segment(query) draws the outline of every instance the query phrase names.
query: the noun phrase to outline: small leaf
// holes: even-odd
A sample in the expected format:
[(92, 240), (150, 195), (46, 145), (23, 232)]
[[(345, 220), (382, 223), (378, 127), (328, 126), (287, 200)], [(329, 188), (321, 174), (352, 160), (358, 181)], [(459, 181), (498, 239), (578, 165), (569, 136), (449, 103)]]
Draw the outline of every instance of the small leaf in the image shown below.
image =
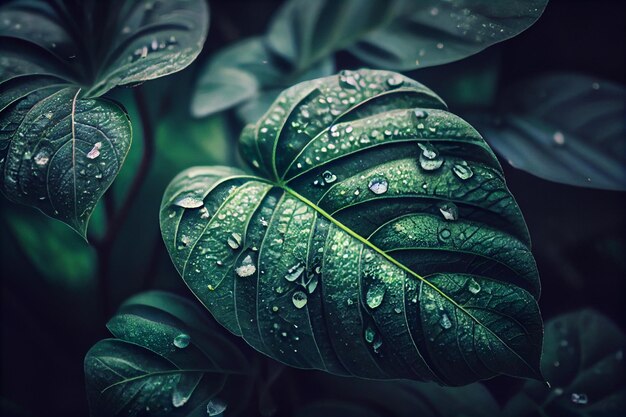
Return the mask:
[[(125, 303), (107, 325), (116, 338), (99, 341), (87, 354), (85, 360), (85, 374), (90, 408), (93, 416), (143, 416), (146, 412), (154, 416), (186, 416), (206, 411), (208, 402), (221, 393), (230, 374), (244, 373), (246, 369), (246, 360), (232, 344), (218, 334), (206, 334), (206, 321), (198, 319), (199, 313), (192, 303), (175, 295), (159, 292), (150, 292), (135, 297)], [(203, 329), (197, 329), (197, 324), (203, 321)]]
[(592, 310), (583, 310), (556, 317), (546, 324), (545, 340), (541, 365), (545, 376), (550, 383), (551, 387), (535, 381), (528, 381), (520, 392), (505, 406), (504, 415), (512, 417), (549, 416), (618, 416), (626, 409), (626, 369), (623, 356), (626, 349), (626, 337), (621, 329), (613, 322), (603, 315)]
[(500, 166), (489, 148), (470, 125), (445, 110), (445, 104), (429, 89), (399, 74), (385, 71), (359, 70), (301, 83), (283, 92), (257, 124), (246, 126), (240, 139), (243, 156), (259, 176), (224, 167), (196, 167), (179, 174), (166, 189), (161, 208), (161, 230), (171, 258), (188, 286), (223, 326), (266, 355), (291, 366), (371, 378), (432, 380), (449, 385), (461, 385), (502, 373), (526, 377), (542, 378), (538, 369), (543, 327), (538, 309), (539, 277), (529, 247), (528, 232), (517, 205), (506, 187)]
[(36, 207), (48, 215), (63, 221), (84, 236), (89, 218), (97, 202), (113, 181), (120, 169), (130, 146), (131, 129), (129, 121), (124, 111), (114, 103), (104, 100), (86, 100), (78, 98), (79, 90), (64, 88), (46, 97), (30, 108), (9, 140), (10, 144), (3, 150), (0, 165), (3, 175), (0, 181), (2, 192), (11, 200)]
[(539, 18), (548, 0), (527, 0), (511, 2), (496, 2), (489, 0), (438, 1), (377, 0), (367, 2), (348, 0), (339, 2), (325, 1), (290, 0), (279, 10), (269, 29), (268, 40), (270, 47), (278, 54), (298, 68), (306, 68), (326, 56), (340, 50), (346, 50), (367, 64), (376, 67), (398, 70), (406, 70), (442, 64), (465, 58), (482, 50), (489, 46), (514, 36), (531, 26)]
[(626, 99), (626, 90), (623, 86), (581, 75), (564, 73), (546, 75), (520, 83), (500, 99), (502, 114), (492, 117), (481, 117), (476, 120), (489, 143), (514, 167), (548, 180), (578, 186), (615, 190), (626, 190), (626, 125), (624, 121), (624, 103)]
[(48, 215), (63, 221), (84, 236), (89, 217), (95, 205), (119, 172), (131, 142), (131, 129), (124, 110), (114, 103), (97, 98), (118, 85), (135, 83), (163, 76), (183, 69), (193, 61), (202, 48), (208, 26), (208, 11), (204, 0), (136, 0), (113, 3), (102, 9), (98, 2), (83, 2), (79, 5), (61, 1), (53, 3), (35, 0), (26, 2), (12, 1), (0, 6), (0, 152), (0, 189), (11, 200), (36, 207)]

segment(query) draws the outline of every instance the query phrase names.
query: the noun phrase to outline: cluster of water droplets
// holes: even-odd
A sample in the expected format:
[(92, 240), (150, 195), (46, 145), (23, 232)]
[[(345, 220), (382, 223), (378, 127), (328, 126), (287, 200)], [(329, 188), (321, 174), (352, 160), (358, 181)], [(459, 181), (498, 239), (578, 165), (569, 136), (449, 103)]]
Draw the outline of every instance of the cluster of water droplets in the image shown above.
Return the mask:
[[(135, 49), (132, 55), (127, 59), (131, 62), (134, 62), (140, 59), (145, 58), (150, 54), (158, 51), (167, 50), (171, 51), (179, 44), (175, 36), (169, 36), (168, 38), (160, 40), (156, 38), (154, 38), (147, 44), (139, 47)], [(131, 28), (127, 26), (122, 29), (122, 33), (126, 34), (131, 32)]]

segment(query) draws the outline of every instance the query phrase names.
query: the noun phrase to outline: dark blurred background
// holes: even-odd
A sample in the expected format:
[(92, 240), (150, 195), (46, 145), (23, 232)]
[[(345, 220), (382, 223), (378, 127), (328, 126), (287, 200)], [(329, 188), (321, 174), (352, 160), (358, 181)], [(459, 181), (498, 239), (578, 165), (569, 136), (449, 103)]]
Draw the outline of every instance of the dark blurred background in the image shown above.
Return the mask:
[[(4, 215), (0, 231), (2, 257), (1, 346), (1, 380), (2, 416), (88, 416), (82, 365), (84, 354), (96, 341), (109, 336), (94, 299), (96, 289), (93, 281), (74, 283), (51, 281), (38, 272), (14, 238)], [(581, 188), (548, 182), (503, 163), (508, 185), (520, 204), (533, 240), (533, 249), (542, 279), (543, 291), (540, 304), (545, 320), (565, 312), (584, 307), (593, 307), (616, 321), (622, 329), (626, 329), (626, 316), (624, 309), (626, 273), (626, 193)], [(462, 91), (450, 91), (450, 80), (469, 71), (482, 72), (487, 61), (494, 84), (500, 88), (532, 75), (554, 70), (585, 73), (622, 84), (626, 83), (626, 0), (552, 0), (538, 22), (522, 34), (467, 59), (435, 68), (413, 71), (410, 76), (426, 84), (448, 101), (453, 112), (491, 101), (495, 88), (482, 89), (484, 96), (469, 101)], [(171, 265), (158, 233), (158, 202), (147, 209), (135, 208), (121, 238), (129, 244), (133, 237), (151, 249), (143, 255), (130, 248), (118, 248), (113, 256), (118, 267), (113, 269), (113, 299), (116, 304), (147, 285), (189, 295), (180, 278)], [(207, 44), (198, 62), (184, 72), (192, 74), (207, 57), (229, 43), (264, 31), (272, 14), (283, 2), (266, 0), (243, 2), (210, 1), (212, 19)], [(500, 377), (486, 383), (501, 404), (523, 383), (512, 378)], [(147, 202), (162, 194), (166, 181), (153, 183), (154, 190), (145, 190)], [(337, 68), (350, 68), (360, 65), (347, 54), (339, 54)], [(306, 372), (289, 369), (289, 376), (306, 388)], [(153, 219), (152, 228), (140, 230), (133, 218)], [(168, 78), (167, 83), (175, 83), (187, 74)], [(207, 163), (223, 162), (223, 152)], [(9, 210), (9, 204), (2, 198), (2, 210)], [(154, 276), (147, 284), (141, 280), (147, 275)], [(178, 146), (187, 146), (182, 139)]]

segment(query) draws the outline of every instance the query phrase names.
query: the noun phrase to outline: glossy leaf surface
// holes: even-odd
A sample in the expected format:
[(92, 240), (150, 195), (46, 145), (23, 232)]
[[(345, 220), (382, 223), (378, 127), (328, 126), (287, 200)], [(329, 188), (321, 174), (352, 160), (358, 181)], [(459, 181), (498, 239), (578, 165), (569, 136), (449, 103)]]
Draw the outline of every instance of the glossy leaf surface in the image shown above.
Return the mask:
[(153, 1), (136, 0), (113, 3), (103, 10), (104, 3), (84, 2), (79, 5), (71, 2), (15, 1), (0, 6), (0, 182), (0, 187), (8, 199), (36, 207), (45, 213), (66, 223), (84, 236), (89, 217), (97, 202), (118, 174), (131, 143), (131, 129), (124, 110), (116, 104), (98, 97), (118, 85), (140, 82), (166, 75), (184, 68), (192, 62), (201, 50), (206, 34), (208, 16), (205, 1), (199, 0)]
[(115, 339), (106, 339), (99, 342), (87, 353), (85, 360), (85, 373), (90, 407), (93, 416), (142, 416), (147, 412), (153, 416), (206, 416), (208, 403), (219, 401), (218, 397), (231, 374), (241, 374), (247, 371), (247, 362), (236, 347), (217, 333), (207, 331), (212, 330), (200, 311), (189, 301), (171, 294), (159, 292), (149, 292), (133, 297), (125, 303), (107, 325)]
[(305, 68), (328, 54), (344, 49), (370, 66), (398, 70), (408, 70), (447, 63), (464, 58), (478, 52), (491, 45), (514, 36), (531, 26), (539, 18), (548, 0), (529, 0), (506, 2), (496, 2), (489, 0), (433, 0), (423, 1), (401, 0), (380, 0), (364, 2), (356, 0), (322, 1), (292, 0), (280, 9), (269, 30), (268, 41), (273, 50), (299, 68)]
[(254, 176), (229, 167), (199, 167), (183, 172), (170, 184), (162, 201), (161, 230), (173, 262), (189, 287), (222, 325), (260, 351), (291, 366), (373, 378), (411, 378), (458, 386), (502, 373), (540, 379), (539, 362), (543, 327), (536, 301), (539, 294), (539, 277), (530, 251), (528, 233), (519, 209), (505, 184), (500, 167), (491, 150), (471, 126), (445, 109), (445, 104), (427, 88), (394, 72), (361, 70), (301, 83), (283, 92), (260, 121), (245, 128), (241, 138), (242, 154), (259, 175)]

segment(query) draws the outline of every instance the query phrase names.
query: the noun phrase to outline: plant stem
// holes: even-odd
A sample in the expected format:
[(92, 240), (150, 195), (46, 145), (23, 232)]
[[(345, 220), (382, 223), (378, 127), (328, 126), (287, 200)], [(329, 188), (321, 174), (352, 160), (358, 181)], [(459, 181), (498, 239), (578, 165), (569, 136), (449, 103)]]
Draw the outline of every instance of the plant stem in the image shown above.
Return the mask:
[[(99, 240), (94, 241), (94, 245), (97, 251), (98, 259), (98, 283), (104, 317), (108, 317), (111, 312), (109, 274), (112, 250), (122, 226), (126, 220), (135, 200), (139, 193), (148, 173), (153, 159), (155, 147), (154, 132), (145, 98), (141, 87), (133, 88), (133, 95), (136, 102), (143, 131), (143, 150), (140, 164), (131, 184), (117, 213), (113, 213), (112, 195), (108, 201), (105, 194), (105, 205), (107, 213), (107, 226), (103, 237)], [(107, 195), (113, 191), (111, 189)]]

